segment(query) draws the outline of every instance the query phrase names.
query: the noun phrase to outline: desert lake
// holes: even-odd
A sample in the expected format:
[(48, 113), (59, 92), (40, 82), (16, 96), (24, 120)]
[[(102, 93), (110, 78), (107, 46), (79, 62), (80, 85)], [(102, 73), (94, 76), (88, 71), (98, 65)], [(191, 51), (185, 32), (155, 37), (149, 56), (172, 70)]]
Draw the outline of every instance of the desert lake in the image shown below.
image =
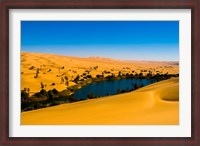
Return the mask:
[[(180, 58), (179, 54), (180, 50), (179, 31), (179, 21), (139, 21), (133, 20), (129, 21), (107, 20), (89, 20), (73, 21), (25, 21), (21, 22), (20, 65), (20, 83), (21, 95), (15, 95), (16, 100), (22, 104), (17, 107), (21, 108), (21, 125), (97, 125), (174, 125), (182, 124), (179, 121), (179, 68)], [(71, 135), (77, 132), (73, 131), (65, 131)], [(81, 132), (89, 129), (82, 130), (78, 128)]]
[(131, 78), (129, 79), (111, 80), (106, 80), (98, 82), (94, 82), (85, 86), (80, 89), (76, 91), (75, 92), (73, 96), (77, 99), (82, 100), (89, 98), (101, 97), (105, 96), (118, 94), (121, 93), (128, 92), (147, 85), (157, 82), (157, 80), (155, 79), (143, 79)]

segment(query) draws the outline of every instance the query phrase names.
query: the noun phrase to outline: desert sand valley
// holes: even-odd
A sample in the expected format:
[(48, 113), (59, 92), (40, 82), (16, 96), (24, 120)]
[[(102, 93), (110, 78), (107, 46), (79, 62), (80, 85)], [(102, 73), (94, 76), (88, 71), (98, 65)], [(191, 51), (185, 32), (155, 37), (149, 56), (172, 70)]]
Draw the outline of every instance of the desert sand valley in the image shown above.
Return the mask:
[[(30, 111), (25, 111), (21, 113), (21, 117), (22, 125), (50, 125), (68, 124), (73, 125), (81, 124), (85, 125), (114, 124), (112, 125), (121, 124), (154, 125), (174, 125), (179, 124), (179, 77), (172, 77), (169, 79), (161, 81), (130, 92), (93, 99), (89, 99), (71, 103), (67, 103), (55, 106), (32, 110)], [(160, 74), (158, 75), (179, 74), (179, 64), (176, 62), (133, 61), (118, 60), (100, 57), (93, 57), (83, 58), (57, 55), (22, 52), (21, 55), (21, 90), (28, 89), (29, 94), (31, 96), (43, 89), (47, 91), (54, 89), (58, 90), (60, 92), (78, 84), (79, 82), (87, 80), (86, 76), (92, 78), (96, 78), (103, 75), (103, 77), (111, 76), (119, 76), (119, 71), (121, 75), (130, 75), (134, 76), (139, 75), (146, 76), (150, 73), (152, 75)], [(78, 82), (75, 81), (78, 75)]]
[[(158, 62), (136, 61), (125, 61), (115, 60), (107, 58), (95, 57), (86, 58), (70, 57), (57, 55), (22, 52), (21, 57), (21, 89), (30, 88), (30, 94), (34, 94), (35, 92), (39, 92), (41, 89), (41, 81), (45, 85), (45, 89), (48, 90), (55, 88), (60, 91), (66, 89), (66, 84), (61, 84), (61, 78), (67, 76), (69, 79), (69, 86), (76, 85), (72, 80), (78, 75), (82, 75), (85, 71), (89, 71), (91, 76), (94, 77), (99, 74), (100, 76), (104, 71), (111, 72), (104, 76), (114, 73), (116, 76), (120, 70), (123, 74), (130, 73), (134, 70), (134, 74), (139, 74), (143, 70), (147, 70), (142, 74), (147, 74), (149, 70), (154, 74), (160, 73), (161, 74), (169, 73), (170, 74), (177, 74), (179, 71), (179, 65), (175, 62)], [(34, 77), (37, 71), (39, 68), (39, 73), (37, 78)], [(99, 69), (94, 69), (97, 65)], [(54, 83), (56, 85), (51, 85)]]

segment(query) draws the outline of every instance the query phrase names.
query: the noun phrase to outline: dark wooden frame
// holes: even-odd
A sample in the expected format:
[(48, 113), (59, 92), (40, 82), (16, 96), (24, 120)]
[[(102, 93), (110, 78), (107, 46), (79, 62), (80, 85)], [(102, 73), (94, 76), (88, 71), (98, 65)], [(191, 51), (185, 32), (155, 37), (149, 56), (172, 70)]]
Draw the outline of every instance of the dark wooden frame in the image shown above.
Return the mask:
[[(0, 69), (0, 90), (1, 104), (0, 108), (1, 120), (0, 119), (1, 125), (1, 141), (0, 145), (59, 145), (125, 145), (133, 145), (144, 146), (142, 145), (163, 146), (175, 145), (184, 146), (200, 146), (200, 138), (199, 134), (200, 130), (200, 125), (199, 127), (200, 119), (199, 96), (200, 94), (199, 89), (199, 67), (200, 57), (199, 50), (200, 38), (199, 34), (200, 20), (199, 10), (200, 6), (200, 0), (108, 0), (49, 0), (51, 1), (43, 0), (6, 0), (1, 2), (1, 45), (0, 62), (1, 60)], [(76, 138), (78, 137), (68, 138), (38, 138), (10, 138), (9, 135), (9, 92), (9, 18), (9, 9), (26, 9), (24, 8), (35, 9), (76, 9), (82, 9), (80, 8), (89, 9), (132, 9), (192, 9), (192, 61), (192, 80), (192, 91), (191, 95), (192, 99), (192, 136), (188, 138), (178, 137), (165, 137), (161, 138), (157, 137), (152, 138), (148, 137), (144, 138), (145, 137), (135, 138), (137, 137), (130, 138), (126, 137), (122, 138), (112, 137), (113, 138), (99, 137), (94, 138), (88, 137), (84, 137)]]

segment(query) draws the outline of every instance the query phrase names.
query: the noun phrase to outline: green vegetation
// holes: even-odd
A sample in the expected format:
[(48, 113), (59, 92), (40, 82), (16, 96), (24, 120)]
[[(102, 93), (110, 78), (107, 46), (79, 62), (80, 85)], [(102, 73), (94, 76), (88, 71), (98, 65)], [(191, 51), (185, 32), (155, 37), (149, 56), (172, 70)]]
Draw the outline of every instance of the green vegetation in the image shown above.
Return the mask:
[[(55, 89), (47, 91), (45, 89), (46, 84), (45, 86), (42, 81), (40, 85), (41, 87), (41, 91), (34, 94), (35, 95), (29, 96), (30, 90), (29, 88), (24, 88), (21, 92), (21, 110), (23, 111), (27, 111), (46, 107), (53, 106), (65, 103), (69, 103), (79, 101), (84, 99), (77, 99), (73, 98), (73, 93), (83, 87), (90, 83), (94, 82), (98, 82), (104, 80), (115, 80), (132, 78), (151, 79), (155, 79), (158, 81), (164, 80), (173, 77), (177, 77), (180, 75), (178, 74), (167, 74), (169, 73), (161, 74), (158, 73), (153, 75), (151, 71), (143, 70), (138, 74), (133, 71), (130, 72), (125, 74), (120, 71), (119, 70), (118, 75), (115, 75), (115, 74), (105, 70), (105, 71), (100, 74), (96, 75), (94, 79), (89, 73), (89, 71), (84, 72), (81, 76), (77, 75), (74, 80), (70, 80), (76, 83), (76, 85), (72, 86), (68, 86), (69, 84), (69, 80), (67, 76), (61, 78), (61, 83), (63, 84), (65, 83), (67, 89), (60, 92)], [(133, 89), (131, 90), (124, 90), (118, 89), (118, 94), (119, 94), (132, 91), (140, 88), (144, 86), (145, 85), (140, 85), (134, 84), (132, 85)], [(89, 99), (98, 98), (92, 94), (88, 94), (87, 98)], [(37, 78), (39, 73), (39, 67), (36, 72), (35, 78)], [(147, 72), (148, 73), (144, 76), (143, 72)], [(98, 66), (95, 66), (94, 69), (98, 69)], [(55, 86), (55, 82), (50, 85)], [(104, 74), (109, 74), (105, 77), (104, 78)], [(109, 93), (107, 93), (107, 96), (109, 96)]]
[(48, 92), (44, 89), (43, 89), (39, 92), (38, 92), (33, 95), (29, 97), (29, 92), (28, 94), (27, 89), (23, 90), (21, 90), (21, 110), (23, 111), (27, 111), (36, 109), (43, 108), (47, 107), (61, 104), (66, 103), (73, 102), (75, 101), (71, 95), (70, 96), (71, 92), (67, 90), (65, 90), (60, 92), (55, 89), (51, 90), (48, 91)]

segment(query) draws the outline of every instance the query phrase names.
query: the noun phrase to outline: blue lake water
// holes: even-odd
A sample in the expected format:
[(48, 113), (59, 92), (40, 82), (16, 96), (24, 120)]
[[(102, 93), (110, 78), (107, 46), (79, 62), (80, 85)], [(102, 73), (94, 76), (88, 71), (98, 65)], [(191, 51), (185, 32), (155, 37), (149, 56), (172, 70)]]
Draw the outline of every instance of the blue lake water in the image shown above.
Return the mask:
[(74, 93), (74, 97), (77, 99), (87, 99), (88, 95), (88, 94), (92, 94), (96, 97), (101, 97), (109, 95), (114, 95), (119, 93), (119, 89), (129, 91), (135, 89), (135, 86), (133, 85), (137, 84), (139, 86), (143, 85), (144, 86), (157, 82), (157, 80), (153, 79), (123, 79), (119, 80), (106, 80), (98, 82), (96, 82), (89, 84), (78, 90)]

